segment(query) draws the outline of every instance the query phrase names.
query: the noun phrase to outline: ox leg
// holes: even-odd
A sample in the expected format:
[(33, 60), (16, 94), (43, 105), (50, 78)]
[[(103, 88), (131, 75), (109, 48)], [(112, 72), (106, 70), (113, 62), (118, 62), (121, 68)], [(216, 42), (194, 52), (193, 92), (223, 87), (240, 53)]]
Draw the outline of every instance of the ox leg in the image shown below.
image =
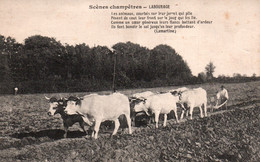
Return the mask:
[(183, 119), (185, 111), (185, 108), (183, 104), (180, 105), (181, 111), (181, 115), (180, 119)]
[(167, 114), (164, 114), (164, 120), (163, 127), (166, 127), (167, 118)]
[(211, 106), (210, 111), (209, 109), (210, 113), (213, 113), (214, 109), (214, 105), (213, 104), (209, 105)]
[(94, 134), (94, 139), (97, 139), (100, 125), (101, 124), (101, 120), (96, 120), (93, 133), (92, 134), (92, 138)]
[(93, 130), (92, 133), (91, 137), (94, 138), (95, 134), (95, 130)]
[(83, 122), (79, 122), (80, 126), (85, 134), (87, 134), (84, 127), (84, 123)]
[(176, 118), (176, 122), (179, 123), (177, 112), (177, 110), (174, 110), (175, 118)]
[(155, 118), (156, 128), (158, 128), (159, 116), (160, 113), (159, 112), (155, 112)]
[(65, 130), (64, 138), (67, 138), (68, 126), (66, 125), (64, 125), (64, 132)]
[(148, 124), (150, 124), (155, 123), (154, 119), (154, 115), (153, 117), (154, 113), (152, 116), (147, 116), (145, 117)]
[(114, 130), (112, 134), (113, 135), (115, 135), (117, 132), (120, 125), (119, 120), (117, 118), (115, 121), (114, 119), (115, 126)]
[(183, 108), (182, 111), (180, 119), (183, 119), (185, 111)]
[(153, 123), (155, 123), (155, 115), (154, 114), (150, 116), (150, 124)]
[(152, 122), (152, 116), (146, 116), (146, 121), (149, 121), (146, 123), (151, 124)]
[(192, 120), (193, 108), (193, 106), (191, 106), (190, 109), (190, 120)]
[(207, 117), (207, 103), (205, 101), (204, 105), (204, 109), (205, 117)]
[(129, 130), (129, 134), (132, 134), (131, 121), (131, 119), (129, 115), (125, 115), (127, 122)]
[(200, 117), (203, 118), (203, 113), (202, 106), (203, 105), (199, 106), (200, 112)]
[(183, 104), (181, 104), (180, 108), (181, 106), (181, 115), (180, 119), (183, 119), (185, 111), (185, 108)]
[(131, 124), (134, 128), (135, 126), (135, 117), (132, 117), (131, 120)]
[(190, 109), (189, 109), (187, 110), (186, 111), (186, 117), (190, 116), (189, 115), (189, 113)]

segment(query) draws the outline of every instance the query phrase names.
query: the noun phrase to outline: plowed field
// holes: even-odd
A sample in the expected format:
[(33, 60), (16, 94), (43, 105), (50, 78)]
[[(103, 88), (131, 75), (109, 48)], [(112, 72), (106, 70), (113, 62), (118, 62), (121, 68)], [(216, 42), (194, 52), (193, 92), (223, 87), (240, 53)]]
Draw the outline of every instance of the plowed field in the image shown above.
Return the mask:
[[(184, 161), (260, 161), (260, 100), (259, 96), (260, 92), (260, 82), (250, 82), (248, 83), (225, 84), (226, 88), (229, 92), (230, 97), (227, 110), (221, 109), (216, 110), (205, 118), (199, 118), (199, 111), (195, 107), (194, 120), (183, 119), (179, 124), (175, 124), (175, 119), (168, 120), (167, 127), (162, 128), (162, 120), (159, 125), (159, 129), (155, 129), (154, 124), (133, 128), (133, 134), (129, 135), (127, 129), (120, 129), (117, 135), (110, 137), (112, 130), (101, 130), (97, 140), (86, 138), (80, 127), (76, 124), (69, 129), (68, 138), (63, 138), (64, 131), (63, 130), (62, 120), (59, 115), (50, 118), (47, 114), (49, 106), (43, 95), (61, 97), (72, 95), (82, 96), (89, 93), (55, 94), (41, 94), (19, 95), (15, 96), (11, 95), (0, 96), (0, 161), (15, 161), (19, 160), (30, 161)], [(202, 85), (194, 85), (186, 87), (202, 87), (207, 91), (209, 99), (219, 88), (221, 84), (206, 84)], [(166, 91), (177, 87), (164, 87), (162, 88), (138, 89), (119, 91), (127, 95), (147, 90), (158, 91)], [(98, 92), (101, 94), (106, 94), (110, 92)]]

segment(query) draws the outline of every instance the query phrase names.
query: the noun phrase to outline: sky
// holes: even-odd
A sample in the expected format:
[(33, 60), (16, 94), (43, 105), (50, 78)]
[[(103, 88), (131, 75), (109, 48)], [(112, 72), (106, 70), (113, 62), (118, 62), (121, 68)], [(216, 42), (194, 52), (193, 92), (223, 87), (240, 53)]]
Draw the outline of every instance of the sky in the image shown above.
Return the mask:
[[(223, 75), (231, 76), (235, 73), (245, 74), (251, 77), (253, 73), (260, 77), (260, 0), (195, 0), (191, 1), (187, 0), (161, 0), (163, 1), (149, 0), (144, 1), (136, 0), (127, 0), (123, 1), (115, 0), (25, 0), (0, 0), (0, 17), (1, 21), (0, 28), (0, 34), (6, 36), (10, 36), (16, 39), (18, 42), (23, 43), (25, 38), (36, 34), (55, 38), (63, 43), (67, 43), (72, 45), (85, 43), (91, 47), (99, 45), (111, 47), (118, 42), (125, 42), (130, 41), (152, 49), (160, 44), (167, 44), (176, 50), (188, 64), (191, 69), (193, 76), (205, 71), (205, 66), (211, 61), (216, 67), (214, 76)], [(161, 12), (192, 12), (192, 15), (197, 17), (197, 20), (205, 20), (212, 21), (212, 24), (206, 25), (197, 25), (192, 29), (180, 29), (175, 33), (156, 33), (152, 30), (138, 29), (111, 29), (111, 12)], [(155, 5), (170, 5), (170, 9), (148, 9), (136, 10), (89, 9), (89, 5), (109, 6), (114, 5), (129, 5), (127, 4), (144, 6)]]

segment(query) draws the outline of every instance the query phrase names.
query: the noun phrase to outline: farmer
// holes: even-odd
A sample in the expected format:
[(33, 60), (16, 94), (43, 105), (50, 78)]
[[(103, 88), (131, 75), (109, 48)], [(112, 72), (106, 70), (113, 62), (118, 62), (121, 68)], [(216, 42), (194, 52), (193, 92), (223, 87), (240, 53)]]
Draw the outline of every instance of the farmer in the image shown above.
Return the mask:
[(14, 90), (14, 95), (17, 95), (18, 91), (18, 87), (15, 87)]
[(220, 100), (220, 104), (219, 105), (223, 104), (224, 102), (226, 102), (225, 105), (224, 103), (225, 107), (227, 110), (227, 100), (229, 99), (228, 92), (222, 84), (221, 89), (217, 94), (216, 96), (217, 98), (217, 103), (216, 104), (217, 106)]

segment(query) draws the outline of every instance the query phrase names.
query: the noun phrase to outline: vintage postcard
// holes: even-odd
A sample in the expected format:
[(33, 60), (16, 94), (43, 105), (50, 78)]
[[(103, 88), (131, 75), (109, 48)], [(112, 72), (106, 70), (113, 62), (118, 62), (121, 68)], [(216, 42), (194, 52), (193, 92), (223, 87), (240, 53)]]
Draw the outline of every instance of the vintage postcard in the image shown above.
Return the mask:
[(0, 157), (1, 161), (256, 161), (260, 161), (259, 132), (260, 42), (260, 0), (254, 0), (140, 0), (0, 0)]

